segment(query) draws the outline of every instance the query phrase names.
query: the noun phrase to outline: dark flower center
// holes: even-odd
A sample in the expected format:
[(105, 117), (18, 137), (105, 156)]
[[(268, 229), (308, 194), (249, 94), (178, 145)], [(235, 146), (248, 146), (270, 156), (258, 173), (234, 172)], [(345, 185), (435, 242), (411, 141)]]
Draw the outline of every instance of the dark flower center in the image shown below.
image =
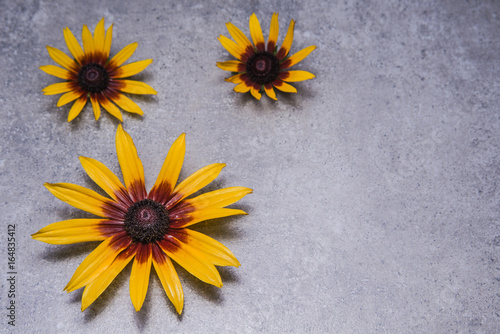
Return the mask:
[(125, 216), (124, 223), (125, 229), (134, 242), (151, 243), (162, 239), (167, 232), (170, 222), (168, 212), (164, 205), (161, 204), (149, 199), (144, 199), (144, 200), (137, 202), (129, 208)]
[(270, 83), (276, 79), (279, 73), (280, 67), (279, 61), (272, 53), (265, 51), (254, 54), (254, 55), (249, 58), (246, 64), (246, 70), (249, 77), (253, 82), (263, 85), (264, 84)]
[(97, 64), (91, 63), (83, 66), (80, 70), (78, 74), (78, 82), (81, 88), (88, 92), (95, 93), (99, 93), (105, 90), (108, 86), (109, 81), (109, 77), (107, 71), (101, 66)]

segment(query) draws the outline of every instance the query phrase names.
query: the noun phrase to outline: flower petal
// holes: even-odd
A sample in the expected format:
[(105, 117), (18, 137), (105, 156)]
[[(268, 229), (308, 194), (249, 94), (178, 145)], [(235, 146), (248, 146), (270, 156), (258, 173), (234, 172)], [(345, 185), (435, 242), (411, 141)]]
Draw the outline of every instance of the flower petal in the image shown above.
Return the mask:
[(226, 37), (222, 35), (220, 35), (218, 39), (224, 48), (232, 55), (236, 58), (240, 60), (242, 60), (243, 55), (245, 55), (245, 49), (233, 41)]
[(168, 153), (153, 187), (148, 196), (152, 200), (165, 204), (168, 200), (177, 182), (183, 163), (185, 155), (185, 135), (183, 132), (175, 141), (172, 145)]
[(214, 285), (218, 287), (222, 287), (222, 282), (219, 273), (212, 263), (200, 252), (187, 244), (180, 241), (172, 236), (168, 236), (168, 239), (163, 239), (157, 243), (168, 256), (193, 275), (204, 282)]
[(129, 291), (132, 302), (136, 311), (140, 311), (146, 296), (150, 277), (150, 273), (152, 261), (152, 244), (145, 244), (139, 243), (138, 247), (132, 268), (130, 279)]
[(235, 215), (248, 215), (245, 211), (237, 209), (219, 208), (214, 209), (209, 207), (209, 209), (199, 210), (187, 214), (183, 217), (178, 220), (171, 222), (171, 228), (182, 228), (193, 225), (200, 222), (212, 219), (220, 218)]
[(71, 72), (65, 69), (52, 65), (44, 65), (39, 67), (39, 69), (49, 74), (62, 79), (69, 80), (71, 77)]
[(149, 65), (153, 62), (153, 59), (147, 59), (145, 60), (139, 61), (128, 64), (118, 68), (117, 69), (113, 74), (112, 77), (115, 78), (123, 78), (131, 76), (141, 72), (142, 71)]
[(250, 91), (253, 97), (257, 99), (258, 100), (262, 99), (261, 98), (261, 94), (258, 90), (253, 87), (252, 88), (251, 86)]
[(134, 257), (136, 248), (133, 246), (131, 246), (117, 256), (114, 260), (95, 280), (90, 283), (86, 285), (82, 297), (82, 303), (81, 310), (83, 311), (95, 301), (104, 291), (114, 279), (126, 266), (132, 259)]
[(105, 39), (104, 18), (102, 18), (99, 22), (95, 28), (94, 33), (94, 47), (95, 53), (99, 54), (103, 54)]
[(108, 68), (115, 68), (120, 66), (121, 65), (130, 58), (135, 51), (138, 46), (138, 45), (137, 41), (126, 46), (111, 59), (108, 65)]
[(130, 198), (126, 189), (115, 174), (110, 171), (104, 164), (94, 159), (81, 156), (80, 161), (84, 169), (90, 178), (121, 206), (126, 211), (133, 203)]
[(113, 95), (112, 101), (118, 105), (119, 107), (128, 112), (134, 113), (136, 114), (143, 115), (143, 112), (139, 106), (134, 102), (126, 96), (120, 93), (119, 93), (114, 96)]
[(123, 121), (122, 116), (120, 110), (106, 97), (102, 97), (104, 98), (100, 98), (99, 101), (100, 105), (108, 112), (112, 115), (117, 118), (121, 121)]
[(223, 70), (234, 72), (242, 72), (246, 71), (245, 64), (240, 61), (236, 60), (228, 60), (230, 61), (218, 62), (216, 63), (217, 67), (218, 67)]
[(235, 86), (233, 90), (236, 92), (243, 93), (245, 93), (249, 91), (252, 87), (247, 85), (245, 82), (242, 82)]
[(279, 74), (279, 78), (284, 81), (289, 82), (297, 82), (315, 78), (315, 75), (309, 72), (300, 70), (297, 70), (293, 71), (288, 71), (282, 72)]
[(274, 53), (274, 49), (277, 43), (278, 36), (279, 32), (279, 28), (278, 13), (273, 13), (271, 21), (270, 28), (269, 37), (267, 47), (267, 51), (271, 53)]
[(105, 240), (93, 251), (89, 254), (79, 266), (64, 289), (68, 292), (71, 292), (80, 288), (90, 283), (100, 276), (101, 273), (108, 268), (115, 259), (117, 255), (129, 246), (131, 241), (125, 233), (121, 235), (116, 235)]
[(98, 120), (100, 116), (100, 105), (98, 101), (98, 98), (94, 95), (96, 94), (92, 94), (90, 97), (91, 104), (93, 109), (94, 117), (95, 115), (95, 120)]
[(33, 239), (51, 244), (68, 244), (92, 241), (100, 241), (106, 239), (108, 236), (103, 231), (102, 227), (106, 225), (107, 220), (97, 219), (71, 219), (50, 224), (32, 235)]
[(215, 163), (202, 168), (187, 178), (178, 185), (175, 188), (171, 198), (167, 204), (167, 210), (171, 209), (176, 204), (183, 199), (206, 186), (215, 179), (226, 165), (227, 164), (221, 163)]
[(84, 53), (81, 47), (76, 38), (67, 26), (63, 31), (65, 40), (68, 48), (71, 53), (77, 62), (81, 65), (84, 58)]
[(138, 156), (136, 148), (130, 135), (124, 131), (122, 125), (119, 124), (116, 134), (116, 150), (124, 181), (130, 195), (130, 196), (134, 202), (139, 201), (146, 198), (147, 195), (145, 187), (144, 169), (141, 161)]
[(187, 244), (203, 254), (212, 264), (219, 266), (232, 266), (239, 267), (240, 263), (229, 249), (221, 243), (216, 240), (198, 232), (187, 229), (183, 229), (179, 230), (176, 230), (171, 234), (176, 238)]
[(56, 63), (68, 70), (76, 73), (78, 67), (74, 60), (72, 59), (63, 52), (55, 48), (49, 46), (45, 47), (47, 48), (49, 55)]
[(303, 49), (291, 56), (283, 62), (280, 66), (281, 69), (285, 69), (291, 67), (301, 61), (309, 55), (312, 51), (316, 49), (316, 46), (313, 45)]
[(71, 82), (62, 82), (58, 83), (52, 84), (44, 88), (42, 91), (45, 95), (54, 95), (67, 92), (73, 90), (74, 88)]
[(254, 44), (256, 48), (257, 52), (261, 52), (265, 50), (265, 42), (260, 24), (257, 17), (254, 12), (252, 14), (249, 21), (250, 33)]
[(297, 93), (297, 91), (295, 87), (284, 82), (279, 79), (277, 79), (273, 81), (273, 86), (278, 89), (284, 92), (295, 93)]
[(145, 83), (139, 81), (129, 80), (118, 80), (121, 84), (119, 90), (122, 92), (133, 94), (149, 94), (156, 95), (157, 93), (152, 87)]
[(277, 59), (280, 60), (284, 59), (288, 54), (291, 48), (292, 42), (293, 42), (294, 30), (295, 21), (291, 20), (287, 33), (280, 49), (276, 55)]
[(87, 101), (87, 97), (85, 94), (83, 95), (75, 101), (70, 110), (68, 116), (68, 122), (72, 121), (73, 119), (77, 117), (82, 110), (85, 105)]
[(271, 84), (265, 84), (264, 87), (266, 93), (271, 99), (276, 100), (277, 100), (275, 91), (274, 90)]
[(62, 95), (59, 99), (57, 103), (57, 107), (60, 107), (69, 103), (79, 98), (83, 95), (83, 93), (75, 90), (72, 90)]
[(86, 25), (83, 25), (82, 34), (82, 39), (85, 55), (88, 56), (92, 57), (94, 53), (94, 41), (92, 35), (92, 34)]
[(196, 210), (200, 210), (210, 208), (221, 208), (227, 206), (236, 202), (248, 194), (252, 193), (252, 189), (244, 187), (229, 187), (209, 192), (190, 199), (185, 200), (181, 205), (182, 206), (186, 205), (193, 206)]
[(231, 36), (242, 48), (246, 50), (249, 48), (253, 51), (253, 47), (250, 41), (242, 31), (231, 23), (229, 22), (225, 24)]
[(106, 33), (104, 45), (103, 50), (103, 59), (108, 59), (112, 42), (112, 38), (113, 24), (111, 24)]
[(173, 265), (171, 261), (159, 247), (153, 244), (153, 265), (157, 274), (166, 293), (169, 299), (174, 305), (176, 311), (180, 314), (182, 313), (184, 296), (182, 286), (178, 276)]
[(243, 82), (242, 77), (243, 73), (239, 73), (239, 74), (234, 75), (228, 78), (225, 78), (226, 83), (227, 82), (231, 82), (237, 84)]

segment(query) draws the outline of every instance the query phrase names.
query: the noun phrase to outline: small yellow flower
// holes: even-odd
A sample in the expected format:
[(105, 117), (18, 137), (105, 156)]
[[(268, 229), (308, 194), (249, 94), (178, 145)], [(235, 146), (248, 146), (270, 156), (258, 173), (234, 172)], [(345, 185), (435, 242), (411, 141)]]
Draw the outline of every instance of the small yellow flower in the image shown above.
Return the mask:
[(241, 265), (231, 251), (219, 242), (201, 233), (186, 228), (201, 221), (223, 217), (246, 214), (243, 210), (226, 208), (253, 191), (249, 188), (233, 187), (216, 190), (191, 198), (187, 198), (213, 181), (225, 165), (221, 163), (211, 164), (199, 170), (177, 185), (185, 153), (185, 134), (180, 135), (170, 149), (152, 190), (147, 194), (145, 187), (144, 170), (131, 137), (125, 132), (120, 123), (116, 135), (116, 150), (125, 185), (108, 168), (98, 161), (90, 158), (80, 157), (81, 164), (89, 176), (110, 198), (78, 185), (66, 183), (45, 184), (46, 188), (59, 199), (75, 207), (101, 217), (94, 219), (72, 219), (50, 224), (31, 236), (35, 239), (51, 244), (67, 244), (91, 241), (103, 241), (80, 265), (65, 288), (69, 292), (85, 287), (82, 297), (82, 312), (95, 301), (129, 262), (133, 261), (130, 279), (130, 296), (136, 312), (141, 309), (147, 292), (151, 267), (153, 266), (168, 297), (174, 305), (178, 313), (182, 313), (184, 296), (181, 284), (171, 260), (175, 261), (186, 270), (204, 282), (222, 287), (221, 278), (215, 266), (237, 266)]
[(103, 17), (97, 25), (93, 36), (87, 26), (83, 25), (82, 35), (83, 49), (67, 26), (64, 30), (65, 40), (73, 59), (58, 49), (47, 46), (50, 57), (63, 68), (52, 65), (39, 66), (42, 71), (67, 81), (50, 85), (42, 90), (46, 96), (64, 93), (57, 102), (58, 108), (75, 100), (68, 114), (68, 123), (77, 117), (85, 105), (90, 98), (96, 121), (100, 116), (100, 106), (122, 122), (122, 115), (115, 103), (125, 111), (142, 115), (143, 112), (138, 105), (122, 93), (139, 94), (157, 94), (153, 88), (142, 82), (124, 79), (142, 71), (154, 60), (150, 59), (135, 62), (122, 66), (132, 55), (137, 47), (138, 43), (129, 44), (109, 60), (112, 37), (112, 24), (105, 33)]
[(311, 45), (287, 58), (293, 39), (295, 21), (291, 20), (286, 36), (280, 49), (276, 47), (279, 32), (278, 13), (273, 13), (270, 26), (269, 40), (266, 46), (260, 24), (254, 12), (250, 17), (249, 26), (253, 45), (247, 37), (235, 26), (229, 22), (225, 24), (234, 41), (222, 35), (218, 39), (226, 50), (237, 59), (223, 62), (218, 62), (217, 66), (223, 70), (229, 71), (236, 74), (224, 80), (237, 84), (233, 90), (242, 93), (250, 92), (256, 99), (260, 100), (262, 89), (272, 99), (277, 100), (273, 87), (284, 92), (297, 93), (296, 88), (286, 83), (313, 79), (315, 75), (306, 71), (297, 70), (293, 71), (287, 70), (291, 67), (301, 61), (317, 48)]

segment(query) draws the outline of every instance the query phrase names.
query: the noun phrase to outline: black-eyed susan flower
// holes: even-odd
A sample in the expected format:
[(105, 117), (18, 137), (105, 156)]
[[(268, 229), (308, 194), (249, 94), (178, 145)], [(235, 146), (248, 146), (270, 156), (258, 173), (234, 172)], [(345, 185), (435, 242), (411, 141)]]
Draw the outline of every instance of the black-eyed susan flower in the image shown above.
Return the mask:
[(273, 13), (270, 26), (270, 31), (267, 46), (265, 42), (260, 24), (254, 12), (250, 17), (249, 23), (250, 33), (253, 43), (235, 26), (229, 22), (225, 24), (234, 41), (222, 35), (218, 38), (225, 49), (238, 60), (231, 60), (217, 63), (217, 66), (223, 70), (233, 72), (234, 75), (224, 80), (237, 84), (233, 90), (242, 93), (250, 92), (256, 99), (260, 100), (262, 90), (271, 98), (277, 100), (273, 87), (284, 92), (297, 93), (296, 88), (287, 83), (311, 79), (316, 76), (306, 71), (296, 70), (292, 71), (288, 69), (301, 61), (317, 48), (314, 46), (310, 46), (288, 57), (293, 39), (295, 21), (291, 20), (286, 36), (280, 49), (277, 48), (277, 43), (279, 28), (278, 13)]
[(64, 30), (64, 38), (73, 59), (58, 49), (47, 46), (48, 53), (53, 60), (63, 68), (52, 65), (39, 66), (42, 71), (67, 81), (49, 85), (42, 90), (46, 96), (64, 93), (57, 102), (58, 107), (62, 106), (74, 101), (68, 116), (68, 122), (77, 117), (89, 98), (91, 102), (96, 121), (100, 116), (100, 106), (122, 122), (122, 115), (117, 105), (125, 111), (142, 115), (142, 110), (138, 105), (122, 93), (139, 94), (157, 94), (153, 88), (142, 82), (124, 79), (142, 71), (154, 60), (150, 59), (135, 62), (121, 66), (132, 56), (139, 43), (133, 43), (128, 45), (110, 59), (109, 55), (111, 46), (113, 25), (111, 25), (105, 33), (104, 22), (104, 17), (96, 26), (93, 37), (87, 26), (83, 24), (82, 35), (83, 49), (67, 26)]
[(207, 185), (217, 177), (225, 164), (217, 163), (206, 166), (177, 184), (185, 153), (185, 134), (181, 135), (173, 144), (169, 151), (156, 182), (150, 192), (146, 192), (143, 167), (131, 137), (119, 125), (116, 135), (116, 150), (125, 185), (101, 162), (85, 157), (80, 157), (81, 164), (89, 176), (110, 198), (78, 185), (66, 183), (45, 184), (46, 188), (59, 199), (75, 207), (103, 218), (89, 219), (72, 219), (51, 224), (32, 235), (34, 239), (52, 244), (67, 244), (91, 241), (103, 241), (81, 264), (64, 289), (69, 292), (85, 287), (82, 298), (82, 311), (94, 302), (129, 262), (133, 261), (130, 278), (130, 296), (136, 311), (140, 310), (147, 292), (151, 266), (153, 266), (168, 297), (180, 314), (183, 308), (183, 292), (181, 284), (171, 259), (204, 282), (222, 287), (221, 278), (215, 266), (239, 266), (239, 262), (230, 250), (219, 242), (203, 234), (187, 228), (199, 222), (216, 218), (246, 214), (243, 210), (225, 208), (253, 191), (249, 188), (231, 187), (208, 192), (193, 198), (187, 198)]

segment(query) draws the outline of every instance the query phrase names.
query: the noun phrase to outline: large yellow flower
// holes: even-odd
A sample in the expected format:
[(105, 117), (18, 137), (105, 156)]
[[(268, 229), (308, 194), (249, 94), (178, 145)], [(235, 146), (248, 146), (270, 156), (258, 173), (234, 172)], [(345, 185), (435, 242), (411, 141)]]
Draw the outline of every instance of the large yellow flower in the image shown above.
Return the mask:
[(122, 93), (141, 94), (157, 94), (153, 88), (142, 82), (124, 79), (140, 72), (152, 63), (152, 59), (143, 60), (121, 66), (134, 52), (139, 43), (130, 44), (117, 53), (113, 58), (109, 59), (112, 37), (112, 24), (105, 33), (103, 17), (97, 25), (93, 36), (87, 26), (83, 25), (82, 35), (83, 49), (67, 26), (64, 30), (65, 41), (74, 59), (68, 56), (63, 52), (53, 47), (47, 46), (50, 57), (63, 68), (52, 65), (40, 66), (40, 69), (49, 74), (68, 81), (49, 85), (42, 90), (46, 96), (64, 93), (57, 102), (58, 108), (75, 100), (68, 114), (68, 122), (77, 117), (90, 98), (96, 121), (100, 115), (100, 106), (122, 122), (122, 115), (115, 103), (125, 111), (142, 115), (143, 113), (139, 106)]
[(242, 93), (250, 92), (256, 99), (260, 100), (262, 90), (271, 98), (277, 100), (273, 87), (284, 92), (297, 93), (296, 88), (286, 82), (302, 81), (316, 77), (310, 72), (300, 70), (290, 71), (289, 68), (301, 61), (317, 48), (311, 45), (287, 58), (293, 39), (295, 21), (291, 20), (289, 27), (281, 48), (277, 50), (277, 43), (279, 28), (278, 13), (272, 13), (267, 49), (260, 24), (254, 12), (250, 17), (249, 26), (253, 45), (247, 37), (235, 26), (229, 22), (225, 24), (234, 41), (222, 35), (219, 37), (219, 41), (229, 53), (238, 59), (217, 63), (218, 68), (236, 73), (225, 80), (236, 84), (234, 91)]
[(80, 157), (81, 164), (90, 178), (108, 194), (110, 199), (81, 186), (66, 183), (44, 184), (55, 197), (73, 206), (104, 218), (88, 219), (72, 219), (51, 224), (32, 235), (34, 239), (52, 244), (66, 244), (90, 241), (103, 241), (80, 265), (65, 288), (69, 292), (85, 286), (82, 298), (82, 311), (95, 301), (124, 267), (133, 260), (130, 281), (130, 296), (136, 311), (140, 310), (147, 292), (151, 266), (153, 265), (166, 293), (178, 312), (183, 312), (183, 291), (178, 276), (170, 259), (175, 261), (200, 280), (218, 287), (222, 286), (221, 278), (215, 266), (239, 266), (239, 262), (230, 250), (217, 241), (203, 234), (186, 227), (205, 220), (235, 215), (246, 214), (243, 210), (225, 208), (253, 191), (243, 187), (231, 187), (205, 193), (193, 198), (186, 198), (212, 182), (226, 164), (219, 163), (211, 164), (197, 171), (176, 186), (185, 155), (185, 134), (181, 136), (173, 143), (151, 192), (146, 192), (143, 167), (131, 137), (119, 125), (116, 135), (116, 150), (125, 185), (103, 164), (91, 158)]

